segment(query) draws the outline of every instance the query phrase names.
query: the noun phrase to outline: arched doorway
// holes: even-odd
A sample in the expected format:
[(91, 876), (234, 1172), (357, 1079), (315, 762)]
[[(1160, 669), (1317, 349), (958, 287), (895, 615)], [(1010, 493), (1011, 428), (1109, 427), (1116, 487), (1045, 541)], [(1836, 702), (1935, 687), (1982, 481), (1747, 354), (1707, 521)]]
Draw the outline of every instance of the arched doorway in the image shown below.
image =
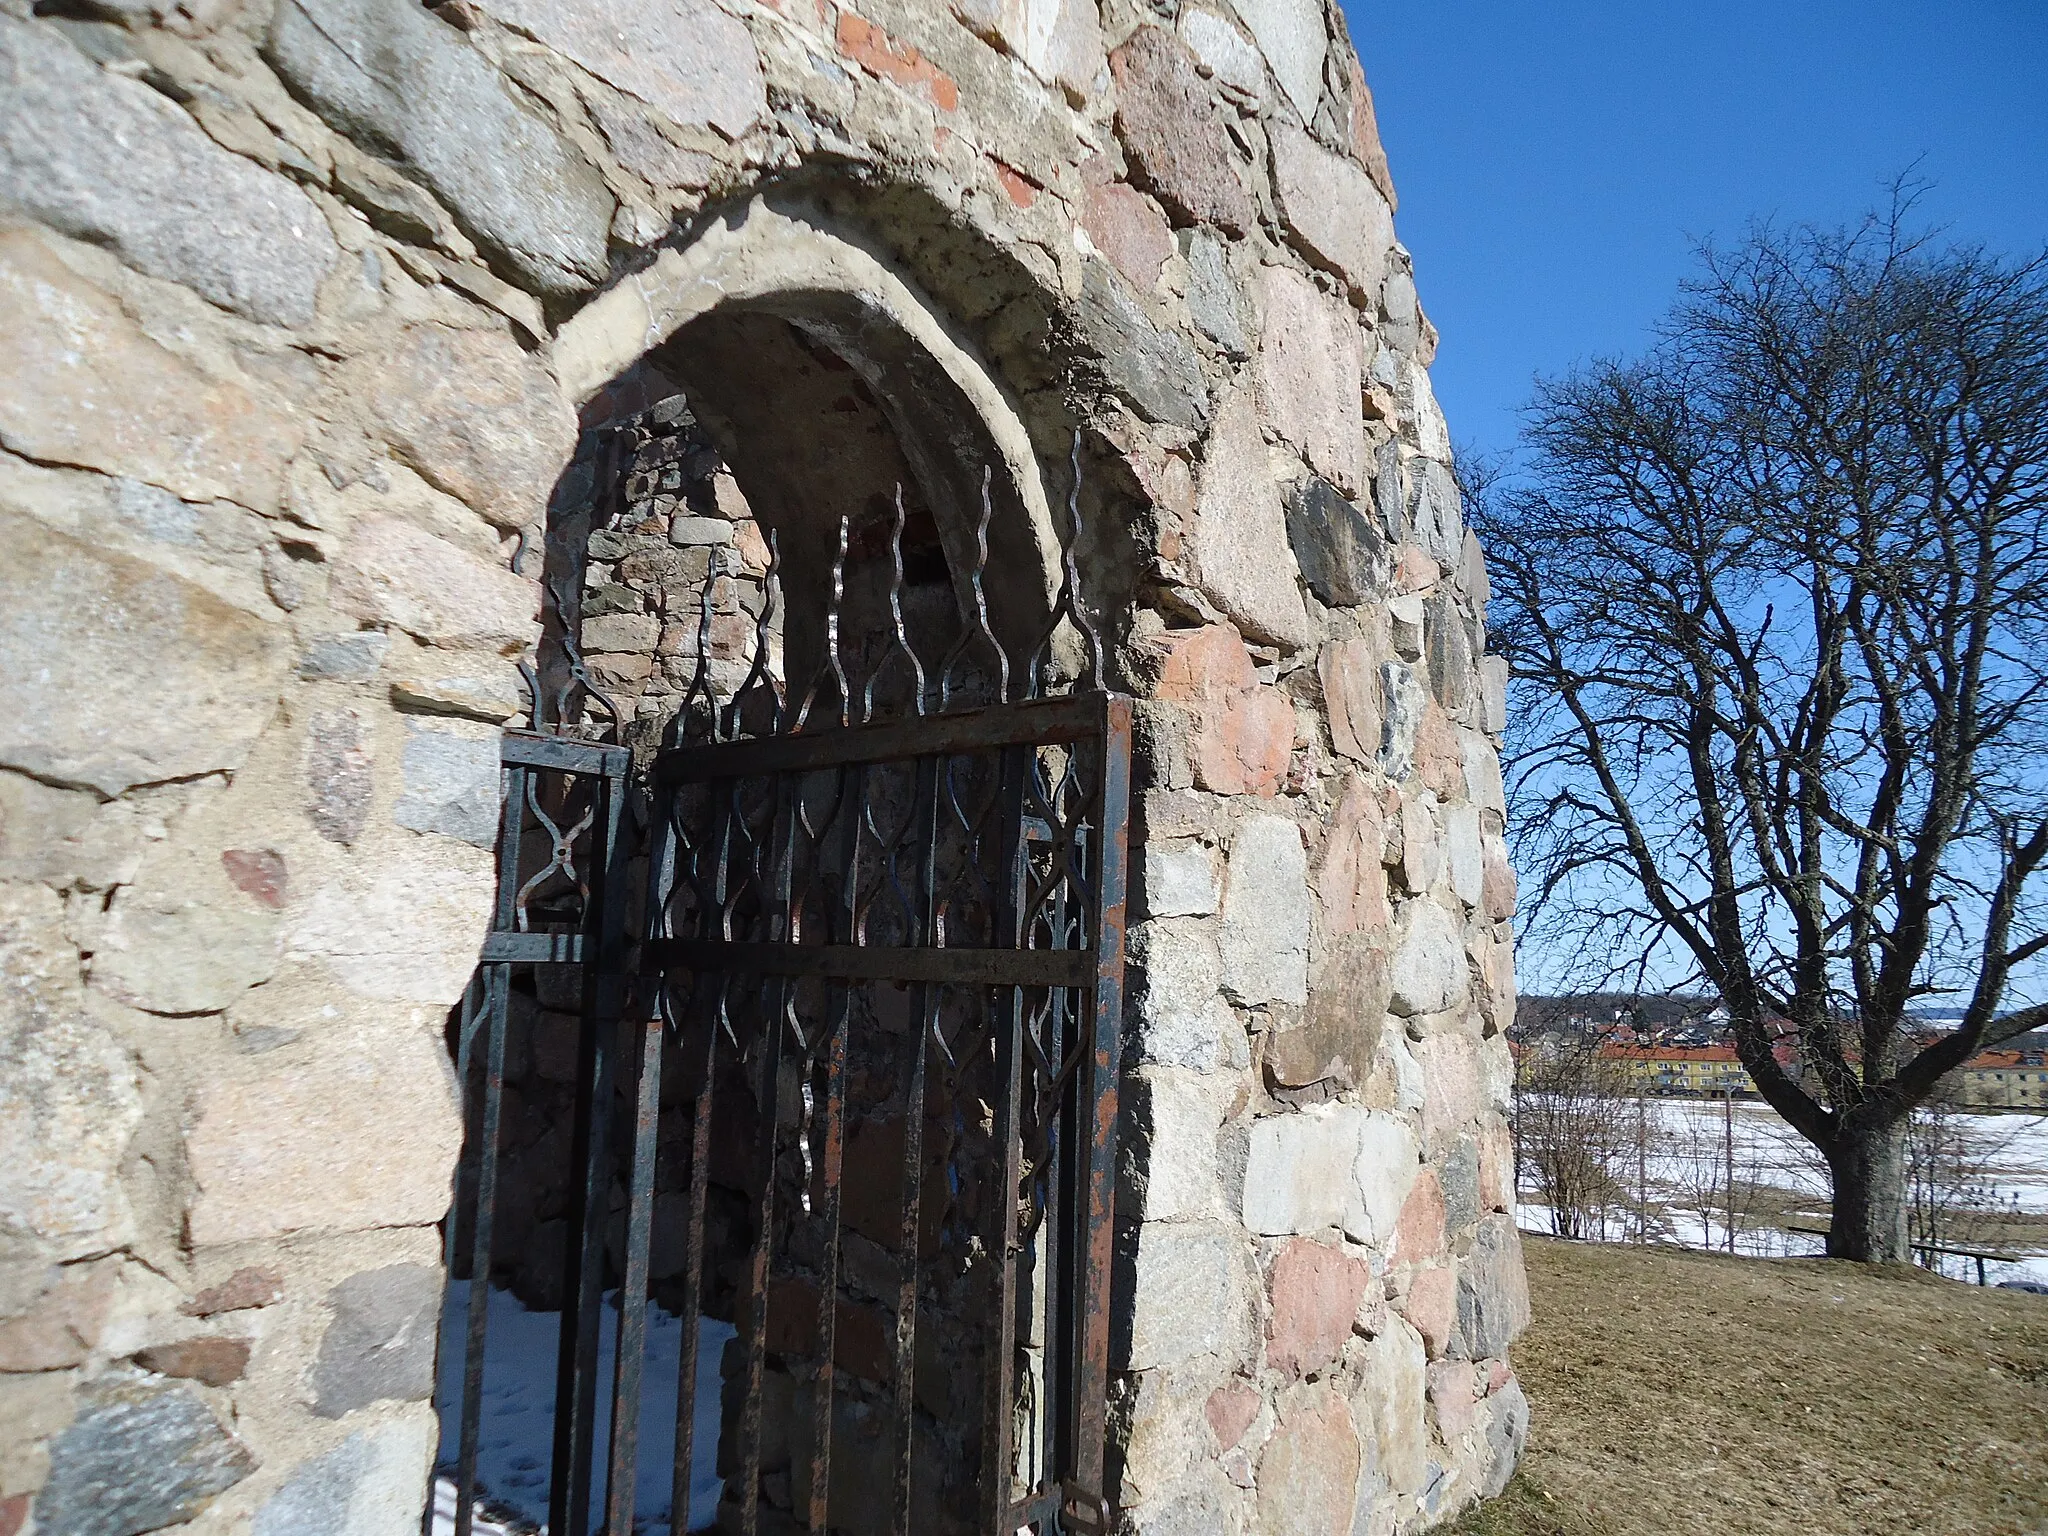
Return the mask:
[(875, 253), (784, 210), (758, 202), (687, 250), (660, 257), (634, 291), (655, 341), (590, 394), (582, 440), (551, 506), (536, 732), (509, 741), (498, 929), (454, 1041), (473, 1095), (468, 1221), (451, 1224), (450, 1270), (468, 1283), (460, 1349), (442, 1371), (457, 1506), (479, 1473), (497, 1313), (517, 1336), (556, 1314), (546, 1513), (558, 1532), (665, 1517), (678, 1529), (998, 1532), (1062, 1519), (1100, 1524), (1129, 705), (1102, 692), (1100, 653), (1023, 427), (988, 374)]

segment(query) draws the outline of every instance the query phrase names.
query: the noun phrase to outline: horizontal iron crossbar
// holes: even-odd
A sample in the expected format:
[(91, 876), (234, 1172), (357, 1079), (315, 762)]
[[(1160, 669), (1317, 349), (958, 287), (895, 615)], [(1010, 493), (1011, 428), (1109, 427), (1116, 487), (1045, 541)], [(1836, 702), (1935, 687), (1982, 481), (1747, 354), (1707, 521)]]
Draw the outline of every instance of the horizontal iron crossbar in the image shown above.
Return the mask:
[(630, 751), (623, 747), (578, 741), (570, 738), (507, 731), (501, 740), (500, 757), (504, 764), (580, 774), (622, 776), (630, 765)]
[(583, 950), (582, 935), (565, 933), (503, 931), (490, 933), (485, 939), (481, 957), (483, 963), (513, 963), (517, 964), (580, 963)]
[(688, 968), (695, 971), (856, 980), (888, 980), (946, 985), (1069, 988), (1093, 986), (1096, 976), (1096, 955), (1093, 949), (1043, 950), (753, 943), (729, 943), (712, 940), (659, 940), (646, 945), (642, 969)]
[(966, 754), (1010, 746), (1055, 744), (1087, 739), (1102, 732), (1104, 694), (1083, 693), (1070, 696), (1026, 701), (906, 721), (888, 721), (802, 734), (677, 747), (661, 752), (655, 774), (661, 783), (673, 784), (808, 771), (856, 763), (893, 761), (940, 754)]

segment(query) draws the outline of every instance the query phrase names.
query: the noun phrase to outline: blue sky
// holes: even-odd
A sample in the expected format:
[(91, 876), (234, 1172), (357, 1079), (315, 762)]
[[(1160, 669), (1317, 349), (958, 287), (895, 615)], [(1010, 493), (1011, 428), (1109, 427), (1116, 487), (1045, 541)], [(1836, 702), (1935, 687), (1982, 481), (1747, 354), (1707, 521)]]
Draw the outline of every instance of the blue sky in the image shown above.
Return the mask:
[(1351, 29), (1372, 85), (1401, 203), (1397, 226), (1415, 261), (1423, 304), (1444, 337), (1433, 379), (1457, 441), (1496, 451), (1510, 447), (1533, 374), (1557, 372), (1588, 356), (1637, 350), (1688, 268), (1693, 236), (1737, 237), (1752, 214), (1839, 222), (1878, 201), (1885, 180), (1914, 163), (1935, 186), (1921, 206), (1929, 221), (2015, 254), (2048, 245), (2048, 0), (1726, 0), (1710, 7), (1657, 0), (1426, 0), (1402, 6), (1347, 0)]

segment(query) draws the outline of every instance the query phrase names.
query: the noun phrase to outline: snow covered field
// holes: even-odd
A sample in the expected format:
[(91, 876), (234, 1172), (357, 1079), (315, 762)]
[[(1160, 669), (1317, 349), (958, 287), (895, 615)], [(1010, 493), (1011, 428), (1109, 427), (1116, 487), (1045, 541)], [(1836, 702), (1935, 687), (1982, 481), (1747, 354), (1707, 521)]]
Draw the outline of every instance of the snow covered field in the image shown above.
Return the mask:
[[(476, 1536), (545, 1529), (560, 1313), (529, 1311), (511, 1294), (493, 1289), (489, 1301), (477, 1478), (487, 1506), (512, 1518), (502, 1521), (476, 1521)], [(642, 1536), (671, 1536), (671, 1462), (683, 1328), (681, 1319), (650, 1304), (641, 1401), (635, 1532)], [(720, 1421), (720, 1359), (733, 1328), (709, 1319), (700, 1322), (696, 1378), (690, 1506), (684, 1530), (703, 1530), (713, 1522), (721, 1485), (714, 1468)], [(451, 1282), (441, 1327), (441, 1392), (436, 1403), (442, 1424), (432, 1536), (453, 1536), (455, 1525), (454, 1469), (459, 1447), (461, 1372), (470, 1285), (466, 1282)], [(603, 1314), (599, 1362), (600, 1398), (592, 1508), (592, 1528), (601, 1523), (602, 1472), (609, 1441), (609, 1386), (613, 1377), (617, 1317), (613, 1292)]]
[[(1662, 1204), (1663, 1238), (1691, 1247), (1723, 1248), (1727, 1239), (1718, 1212), (1704, 1217), (1696, 1205), (1702, 1185), (1713, 1186), (1725, 1155), (1722, 1100), (1653, 1098), (1644, 1101), (1646, 1153), (1642, 1169), (1652, 1205)], [(1985, 1149), (1985, 1197), (2005, 1210), (2048, 1216), (2048, 1115), (1961, 1114), (1955, 1118)], [(1815, 1225), (1828, 1195), (1825, 1169), (1816, 1151), (1761, 1102), (1736, 1101), (1732, 1116), (1738, 1186), (1751, 1180), (1816, 1202)], [(1758, 1257), (1812, 1256), (1823, 1251), (1823, 1239), (1760, 1222), (1754, 1229), (1738, 1231), (1737, 1252)], [(2030, 1278), (2048, 1282), (2048, 1250), (2011, 1264), (1988, 1263), (1987, 1281)], [(1552, 1232), (1552, 1212), (1531, 1189), (1524, 1189), (1518, 1220), (1525, 1231)], [(1609, 1220), (1605, 1241), (1632, 1240), (1634, 1214), (1617, 1212)], [(1632, 1153), (1617, 1172), (1622, 1184), (1633, 1194), (1637, 1175)]]

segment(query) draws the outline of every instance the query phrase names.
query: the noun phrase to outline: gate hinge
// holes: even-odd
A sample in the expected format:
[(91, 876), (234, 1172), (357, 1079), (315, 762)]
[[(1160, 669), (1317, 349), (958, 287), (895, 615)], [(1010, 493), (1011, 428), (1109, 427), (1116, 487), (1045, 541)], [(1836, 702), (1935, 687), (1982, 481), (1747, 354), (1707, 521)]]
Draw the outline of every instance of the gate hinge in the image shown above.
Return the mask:
[(1061, 1486), (1064, 1503), (1063, 1523), (1075, 1529), (1105, 1536), (1109, 1529), (1109, 1509), (1101, 1495), (1066, 1479)]

